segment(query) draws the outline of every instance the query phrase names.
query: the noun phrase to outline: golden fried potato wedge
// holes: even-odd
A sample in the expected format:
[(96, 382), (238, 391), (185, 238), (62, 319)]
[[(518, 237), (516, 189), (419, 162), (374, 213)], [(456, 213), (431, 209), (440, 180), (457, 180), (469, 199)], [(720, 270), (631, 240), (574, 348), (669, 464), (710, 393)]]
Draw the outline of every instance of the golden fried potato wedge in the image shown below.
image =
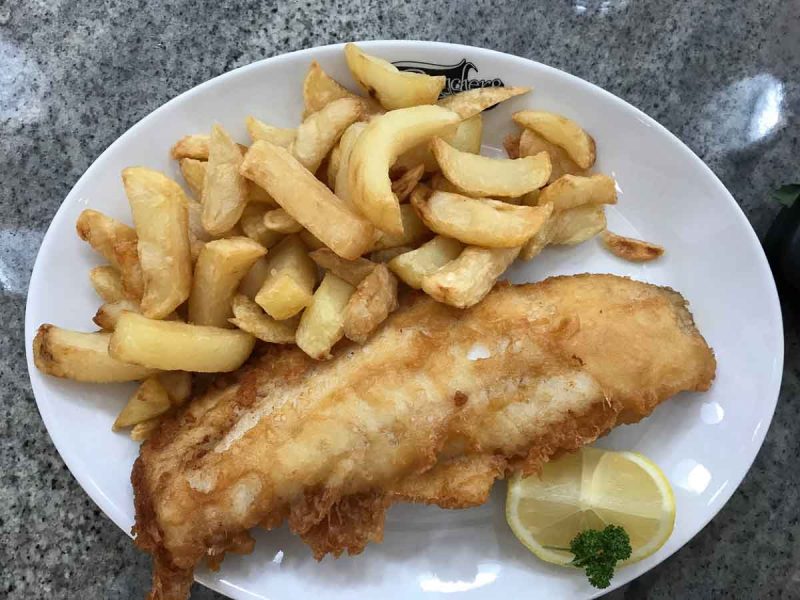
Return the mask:
[(94, 290), (103, 301), (107, 303), (112, 303), (124, 300), (128, 298), (124, 286), (122, 278), (119, 272), (115, 267), (108, 265), (91, 268), (89, 275), (90, 281)]
[(422, 289), (437, 301), (460, 308), (466, 308), (479, 302), (490, 291), (497, 280), (520, 252), (520, 247), (512, 248), (484, 248), (469, 246), (463, 250), (459, 257), (433, 273), (424, 277), (422, 281)]
[(294, 343), (296, 330), (299, 322), (299, 317), (283, 320), (275, 320), (264, 312), (260, 306), (242, 293), (234, 297), (232, 305), (234, 318), (229, 319), (231, 324), (244, 331), (267, 343), (286, 344)]
[(315, 59), (311, 64), (303, 82), (304, 116), (319, 111), (332, 102), (342, 98), (350, 98), (364, 100), (348, 90), (325, 72)]
[(317, 269), (315, 263), (309, 257), (305, 246), (297, 235), (289, 235), (270, 251), (267, 268), (268, 274), (255, 298), (256, 302), (272, 317), (279, 320), (287, 319), (297, 314), (310, 303), (317, 277)]
[(33, 342), (33, 354), (35, 366), (42, 372), (54, 376), (84, 382), (102, 383), (136, 381), (152, 375), (157, 370), (121, 361), (109, 356), (110, 333), (86, 333), (67, 330), (48, 324), (43, 324), (39, 328)]
[(354, 286), (356, 286), (368, 275), (372, 272), (377, 265), (373, 262), (364, 258), (358, 258), (352, 261), (341, 258), (330, 250), (326, 248), (322, 248), (309, 253), (310, 258), (322, 269), (330, 272)]
[(354, 208), (350, 198), (348, 177), (350, 160), (353, 148), (358, 137), (368, 125), (363, 122), (358, 122), (349, 126), (340, 139), (339, 144), (339, 164), (335, 179), (333, 188), (336, 195), (341, 200), (348, 206)]
[(125, 292), (128, 296), (137, 300), (141, 299), (144, 292), (144, 275), (139, 257), (139, 243), (137, 238), (137, 241), (127, 240), (119, 241), (114, 244), (114, 252), (115, 260), (111, 263), (116, 265), (120, 272)]
[(343, 330), (345, 337), (362, 345), (368, 338), (388, 316), (392, 312), (398, 307), (397, 292), (397, 280), (384, 264), (378, 264), (373, 269), (357, 286), (355, 291), (351, 296), (345, 308), (343, 320)]
[(202, 134), (194, 134), (183, 137), (175, 143), (171, 149), (171, 158), (178, 160), (189, 158), (205, 161), (208, 160), (210, 139), (210, 136)]
[(617, 203), (616, 185), (614, 179), (606, 175), (598, 174), (586, 177), (575, 175), (565, 175), (541, 190), (538, 199), (539, 204), (552, 203), (555, 213), (587, 204), (613, 204)]
[(392, 183), (391, 189), (400, 203), (406, 202), (410, 196), (412, 192), (424, 175), (425, 171), (425, 164), (420, 164), (404, 172), (396, 179)]
[(359, 257), (370, 248), (374, 239), (374, 229), (367, 220), (353, 212), (310, 172), (306, 169), (286, 150), (264, 141), (258, 141), (250, 147), (242, 166), (242, 173), (266, 189), (282, 208), (327, 246), (344, 258), (353, 259)]
[(530, 92), (532, 88), (526, 87), (515, 87), (496, 87), (476, 88), (448, 96), (438, 101), (439, 105), (455, 112), (463, 119), (468, 119), (497, 104), (514, 97)]
[(239, 330), (188, 324), (176, 321), (157, 321), (131, 312), (125, 312), (120, 317), (108, 347), (109, 353), (115, 359), (155, 369), (197, 372), (229, 372), (238, 369), (250, 355), (255, 343), (254, 336)]
[(284, 209), (278, 208), (266, 212), (263, 217), (263, 223), (267, 230), (275, 233), (284, 234), (298, 233), (303, 230), (303, 226), (296, 221), (292, 216), (287, 213)]
[(199, 256), (195, 267), (191, 293), (188, 300), (188, 313), (189, 321), (196, 324), (224, 328), (229, 326), (228, 320), (232, 315), (232, 300), (241, 281), (257, 259), (265, 255), (267, 251), (263, 246), (246, 237), (234, 237), (207, 242)]
[[(461, 122), (454, 131), (446, 133), (441, 136), (448, 144), (459, 150), (479, 155), (481, 148), (483, 124), (482, 115), (478, 114)], [(403, 153), (394, 164), (393, 169), (409, 169), (418, 164), (423, 164), (427, 173), (438, 171), (438, 164), (433, 154), (428, 140)]]
[(418, 106), (411, 108), (391, 111), (372, 120), (358, 138), (350, 156), (348, 177), (351, 199), (360, 212), (381, 230), (392, 235), (402, 235), (403, 227), (398, 199), (392, 191), (389, 169), (400, 154), (435, 136), (440, 136), (458, 124), (460, 118), (456, 114), (436, 106)]
[(311, 302), (302, 315), (296, 333), (296, 343), (303, 351), (314, 359), (321, 360), (331, 358), (331, 348), (343, 337), (344, 319), (344, 312), (348, 302), (355, 289), (352, 285), (328, 272), (315, 292)]
[(239, 171), (243, 160), (241, 150), (221, 126), (215, 125), (212, 129), (209, 151), (209, 158), (203, 188), (203, 205), (202, 222), (205, 229), (211, 234), (217, 236), (230, 229), (239, 221), (248, 198), (247, 184)]
[(188, 219), (188, 201), (180, 185), (158, 171), (141, 167), (133, 167), (123, 170), (122, 178), (132, 213), (138, 238), (138, 257), (144, 278), (144, 291), (141, 302), (142, 313), (149, 318), (164, 318), (187, 299), (191, 288), (192, 266)]
[(120, 299), (115, 301), (106, 301), (98, 310), (93, 318), (93, 322), (106, 331), (113, 331), (116, 325), (117, 320), (122, 313), (127, 311), (139, 313), (139, 304), (128, 299)]
[(551, 183), (566, 174), (575, 175), (586, 175), (587, 171), (579, 167), (572, 159), (563, 148), (549, 141), (530, 129), (524, 129), (519, 138), (518, 150), (521, 157), (532, 156), (536, 155), (542, 152), (546, 152), (550, 157), (552, 169), (548, 182)]
[(135, 229), (101, 212), (90, 209), (86, 209), (81, 212), (76, 223), (76, 230), (80, 238), (90, 244), (92, 248), (100, 254), (114, 266), (119, 268), (114, 247), (118, 242), (137, 242)]
[(172, 405), (167, 391), (161, 384), (157, 376), (150, 376), (142, 382), (128, 400), (125, 406), (119, 414), (111, 427), (114, 432), (154, 418), (168, 411)]
[(287, 148), (294, 142), (298, 130), (289, 128), (281, 128), (270, 125), (252, 116), (248, 116), (246, 120), (246, 126), (249, 134), (253, 142), (263, 140), (282, 147)]
[(563, 148), (577, 165), (583, 169), (588, 169), (594, 164), (596, 157), (596, 149), (594, 139), (575, 122), (561, 115), (552, 112), (525, 110), (513, 114), (513, 120), (524, 128), (531, 129), (549, 141)]
[(297, 135), (289, 149), (293, 156), (305, 167), (312, 172), (316, 172), (323, 160), (333, 148), (346, 129), (361, 117), (362, 105), (358, 99), (352, 98), (341, 98), (331, 102), (318, 111), (309, 115), (297, 129)]
[(606, 228), (606, 219), (603, 205), (588, 204), (560, 212), (556, 216), (550, 243), (558, 245), (575, 245), (583, 242), (595, 236)]
[[(378, 235), (372, 247), (372, 251), (376, 251), (394, 248), (400, 246), (416, 246), (434, 235), (431, 230), (424, 224), (411, 204), (404, 204), (400, 206), (400, 212), (401, 222), (403, 226), (403, 233), (399, 235), (392, 235), (378, 230)], [(413, 198), (414, 192), (411, 193)]]
[(499, 197), (518, 197), (546, 184), (550, 175), (551, 167), (549, 155), (543, 152), (535, 156), (514, 159), (492, 158), (457, 150), (439, 138), (435, 138), (431, 144), (434, 155), (444, 176), (458, 188), (471, 195)]
[(538, 207), (520, 206), (485, 198), (473, 198), (452, 193), (436, 191), (426, 198), (420, 194), (415, 194), (412, 203), (418, 214), (427, 227), (438, 234), (453, 238), (467, 244), (491, 248), (511, 248), (521, 246), (539, 230), (550, 215), (552, 209), (548, 206)]
[(437, 236), (415, 250), (402, 254), (389, 261), (388, 266), (394, 274), (411, 287), (415, 289), (421, 289), (425, 277), (432, 274), (452, 261), (458, 258), (464, 248), (463, 244), (457, 240), (441, 236)]
[(354, 44), (348, 43), (345, 47), (345, 56), (348, 67), (354, 79), (369, 97), (376, 100), (388, 111), (422, 105), (429, 105), (435, 103), (446, 82), (446, 77), (399, 71), (396, 67), (387, 61), (367, 54)]
[(198, 202), (202, 201), (202, 194), (207, 166), (207, 162), (191, 158), (184, 158), (179, 161), (180, 169), (183, 177), (193, 196)]
[(606, 230), (601, 235), (601, 239), (605, 248), (618, 257), (631, 262), (646, 262), (654, 260), (663, 255), (664, 251), (663, 247), (649, 242), (633, 238), (625, 237), (618, 235)]

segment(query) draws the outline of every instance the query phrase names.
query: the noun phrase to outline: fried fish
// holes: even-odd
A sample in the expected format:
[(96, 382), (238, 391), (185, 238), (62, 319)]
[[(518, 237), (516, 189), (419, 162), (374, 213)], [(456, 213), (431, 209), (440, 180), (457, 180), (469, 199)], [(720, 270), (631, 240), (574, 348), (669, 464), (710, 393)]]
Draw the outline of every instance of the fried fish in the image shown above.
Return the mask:
[(333, 360), (318, 363), (296, 348), (275, 347), (243, 369), (229, 383), (194, 400), (143, 444), (132, 474), (136, 508), (135, 543), (154, 557), (153, 599), (176, 599), (188, 596), (194, 567), (205, 558), (215, 568), (227, 552), (250, 552), (253, 546), (249, 528), (273, 528), (285, 522), (310, 545), (316, 557), (361, 552), (368, 542), (382, 540), (385, 509), (394, 501), (430, 502), (454, 509), (484, 503), (494, 480), (513, 472), (534, 473), (551, 457), (588, 445), (618, 424), (635, 422), (649, 414), (659, 403), (680, 392), (709, 389), (716, 369), (714, 354), (696, 328), (682, 296), (671, 290), (611, 275), (579, 275), (519, 286), (499, 285), (477, 306), (460, 311), (420, 294), (409, 297), (366, 344), (337, 346)]

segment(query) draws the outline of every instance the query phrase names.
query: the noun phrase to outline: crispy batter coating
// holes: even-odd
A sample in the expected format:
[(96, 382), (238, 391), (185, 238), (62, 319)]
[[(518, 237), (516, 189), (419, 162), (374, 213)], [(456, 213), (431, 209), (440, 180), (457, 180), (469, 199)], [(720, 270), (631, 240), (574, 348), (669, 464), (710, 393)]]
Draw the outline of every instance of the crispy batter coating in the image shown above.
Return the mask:
[(246, 552), (253, 545), (246, 531), (258, 525), (271, 528), (284, 521), (310, 545), (316, 557), (361, 552), (368, 542), (382, 540), (384, 513), (392, 501), (430, 502), (454, 509), (484, 502), (495, 479), (513, 471), (535, 472), (551, 457), (587, 445), (619, 423), (637, 422), (668, 397), (685, 390), (708, 390), (716, 371), (713, 353), (697, 330), (683, 298), (674, 291), (610, 275), (580, 275), (518, 286), (499, 285), (478, 305), (465, 311), (442, 305), (419, 293), (409, 297), (365, 345), (344, 344), (335, 350), (335, 360), (319, 363), (294, 348), (273, 348), (234, 377), (231, 385), (210, 391), (167, 422), (143, 445), (132, 475), (137, 515), (135, 531), (137, 545), (154, 556), (155, 574), (152, 598), (185, 598), (195, 565), (205, 558), (217, 565), (226, 551)]

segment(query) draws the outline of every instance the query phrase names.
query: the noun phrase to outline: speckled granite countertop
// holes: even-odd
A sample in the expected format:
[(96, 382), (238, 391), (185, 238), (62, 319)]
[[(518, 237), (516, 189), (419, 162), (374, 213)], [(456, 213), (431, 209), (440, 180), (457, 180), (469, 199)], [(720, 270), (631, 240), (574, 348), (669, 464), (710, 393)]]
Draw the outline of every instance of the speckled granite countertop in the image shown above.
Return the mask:
[[(178, 93), (234, 67), (291, 50), (340, 41), (379, 38), (442, 40), (488, 47), (541, 61), (596, 83), (650, 114), (688, 144), (729, 187), (762, 239), (777, 208), (766, 198), (778, 184), (800, 179), (797, 115), (800, 110), (800, 3), (796, 0), (719, 1), (589, 0), (489, 3), (475, 0), (448, 3), (357, 0), (350, 2), (250, 2), (138, 1), (0, 0), (0, 311), (4, 321), (0, 338), (0, 506), (0, 596), (11, 598), (141, 598), (149, 587), (149, 559), (135, 550), (126, 535), (102, 515), (70, 475), (48, 437), (34, 403), (24, 359), (23, 314), (29, 276), (41, 238), (64, 196), (89, 164), (128, 127)], [(800, 598), (800, 469), (800, 343), (797, 308), (785, 302), (786, 362), (781, 400), (764, 446), (747, 478), (722, 512), (684, 549), (610, 598)], [(220, 597), (198, 585), (194, 598)]]

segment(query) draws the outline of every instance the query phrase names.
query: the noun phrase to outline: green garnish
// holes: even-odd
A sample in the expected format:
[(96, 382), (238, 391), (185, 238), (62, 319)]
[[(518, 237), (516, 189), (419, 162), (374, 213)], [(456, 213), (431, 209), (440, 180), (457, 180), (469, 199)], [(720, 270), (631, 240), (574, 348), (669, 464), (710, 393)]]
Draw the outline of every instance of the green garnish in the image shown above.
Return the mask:
[(578, 534), (570, 543), (570, 550), (575, 556), (571, 564), (584, 569), (590, 584), (596, 588), (603, 589), (608, 587), (613, 576), (615, 567), (618, 561), (625, 560), (631, 556), (632, 549), (629, 536), (623, 527), (608, 524), (602, 531), (591, 529), (585, 530)]
[(781, 187), (773, 193), (773, 199), (787, 207), (791, 207), (796, 202), (800, 196), (800, 183), (793, 184), (788, 184)]

